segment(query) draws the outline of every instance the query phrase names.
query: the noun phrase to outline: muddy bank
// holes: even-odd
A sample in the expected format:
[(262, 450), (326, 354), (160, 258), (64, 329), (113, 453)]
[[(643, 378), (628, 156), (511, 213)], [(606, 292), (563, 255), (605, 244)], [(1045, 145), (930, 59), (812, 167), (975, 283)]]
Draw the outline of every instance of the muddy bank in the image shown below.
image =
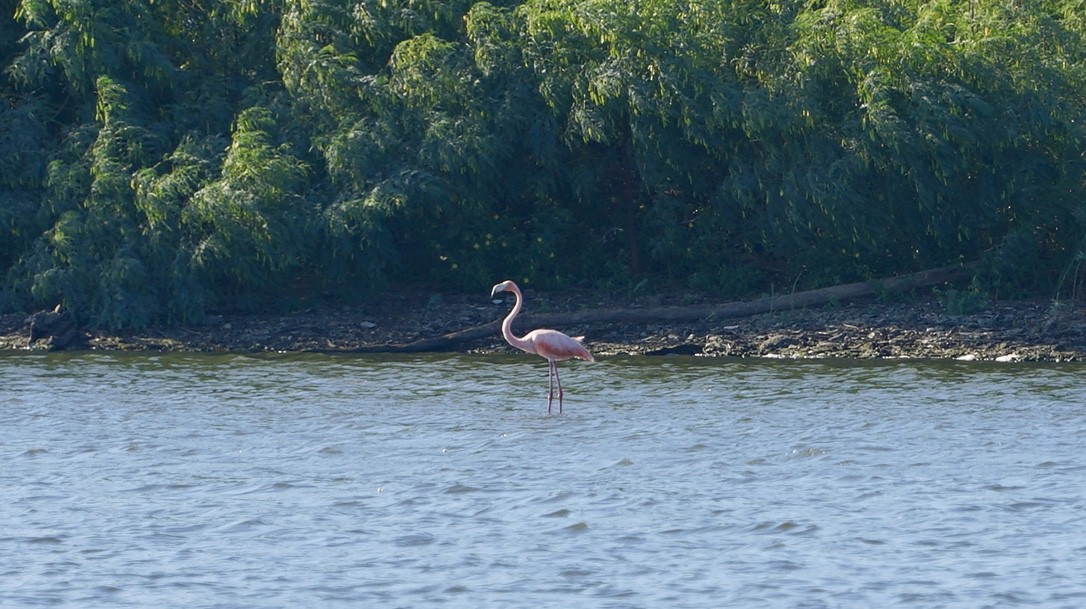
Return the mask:
[[(659, 323), (599, 323), (557, 328), (571, 334), (585, 334), (588, 347), (597, 355), (685, 355), (798, 358), (836, 357), (855, 358), (928, 358), (1018, 361), (1086, 361), (1086, 315), (1080, 307), (1036, 302), (993, 303), (980, 312), (952, 315), (941, 302), (931, 298), (904, 303), (862, 302), (812, 309), (782, 310), (746, 318)], [(247, 352), (336, 351), (383, 344), (402, 344), (483, 324), (505, 316), (512, 301), (493, 302), (485, 295), (399, 293), (363, 306), (314, 308), (285, 315), (216, 315), (200, 326), (150, 328), (141, 332), (85, 332), (84, 350), (211, 352), (222, 351)], [(653, 296), (617, 301), (592, 292), (568, 296), (527, 292), (527, 313), (575, 312), (595, 308), (674, 306), (705, 302), (689, 295)], [(0, 350), (25, 350), (30, 330), (26, 315), (0, 315)], [(477, 353), (510, 351), (496, 331), (493, 336), (464, 344), (459, 350)], [(521, 334), (530, 328), (530, 319), (515, 327)]]
[[(994, 305), (984, 311), (966, 315), (951, 315), (938, 301), (907, 304), (853, 304), (833, 310), (801, 310), (762, 315), (729, 323), (700, 323), (685, 327), (643, 329), (640, 339), (623, 338), (621, 332), (604, 334), (606, 348), (615, 352), (654, 354), (687, 353), (705, 356), (769, 357), (780, 358), (919, 358), (1006, 361), (1086, 361), (1086, 320), (1080, 311), (1057, 311), (1048, 306), (1035, 303), (1007, 303)], [(629, 328), (627, 337), (637, 329)]]

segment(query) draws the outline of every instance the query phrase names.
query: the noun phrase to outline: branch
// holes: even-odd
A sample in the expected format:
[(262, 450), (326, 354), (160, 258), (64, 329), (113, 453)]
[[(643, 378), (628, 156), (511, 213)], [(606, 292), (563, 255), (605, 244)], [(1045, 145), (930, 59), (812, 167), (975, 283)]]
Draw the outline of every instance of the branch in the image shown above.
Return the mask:
[[(969, 276), (976, 263), (942, 267), (870, 282), (858, 282), (783, 295), (759, 298), (755, 300), (703, 305), (615, 309), (605, 309), (577, 312), (525, 315), (522, 319), (533, 327), (565, 326), (601, 323), (657, 322), (681, 322), (746, 317), (764, 313), (823, 305), (832, 302), (852, 300), (884, 293), (898, 292), (961, 280)], [(501, 319), (489, 323), (438, 336), (401, 344), (368, 345), (336, 351), (354, 353), (400, 353), (449, 351), (462, 344), (486, 337), (499, 335)]]

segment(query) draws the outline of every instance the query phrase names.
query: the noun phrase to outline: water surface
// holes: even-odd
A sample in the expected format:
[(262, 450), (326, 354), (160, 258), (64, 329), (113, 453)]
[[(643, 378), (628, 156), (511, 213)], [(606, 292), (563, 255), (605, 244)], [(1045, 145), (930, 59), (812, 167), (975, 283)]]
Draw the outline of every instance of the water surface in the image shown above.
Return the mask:
[(0, 357), (0, 606), (133, 607), (695, 607), (1083, 607), (1086, 595), (1086, 367), (913, 362), (863, 363), (670, 359), (614, 359), (561, 366), (567, 406), (563, 416), (546, 415), (546, 364), (536, 358), (449, 356), (387, 357), (48, 354)]

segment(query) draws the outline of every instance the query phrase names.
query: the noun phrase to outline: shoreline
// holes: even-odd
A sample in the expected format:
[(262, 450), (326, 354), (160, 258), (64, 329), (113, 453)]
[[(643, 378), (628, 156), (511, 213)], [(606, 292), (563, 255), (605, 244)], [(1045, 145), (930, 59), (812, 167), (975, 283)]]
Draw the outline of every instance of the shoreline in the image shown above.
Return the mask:
[[(1067, 362), (1086, 361), (1086, 312), (1075, 306), (1032, 301), (995, 302), (968, 314), (949, 314), (945, 305), (931, 296), (897, 304), (868, 300), (817, 308), (783, 310), (740, 318), (686, 322), (592, 323), (556, 328), (569, 334), (586, 336), (585, 343), (597, 357), (680, 355), (779, 358), (842, 358), (863, 360), (913, 358), (976, 361), (1006, 361)], [(450, 295), (405, 291), (356, 307), (334, 306), (313, 308), (282, 315), (212, 315), (201, 325), (156, 327), (137, 332), (86, 332), (86, 342), (68, 351), (181, 352), (345, 352), (374, 346), (402, 344), (421, 338), (434, 337), (501, 319), (508, 313), (512, 302), (470, 295)], [(533, 328), (530, 313), (560, 313), (607, 307), (645, 308), (659, 305), (692, 304), (689, 295), (650, 296), (619, 302), (593, 293), (556, 296), (528, 292), (525, 317), (514, 325), (519, 334)], [(30, 323), (26, 315), (0, 315), (0, 353), (40, 353), (42, 349), (26, 349)], [(496, 331), (494, 335), (466, 343), (452, 352), (483, 354), (513, 352)]]

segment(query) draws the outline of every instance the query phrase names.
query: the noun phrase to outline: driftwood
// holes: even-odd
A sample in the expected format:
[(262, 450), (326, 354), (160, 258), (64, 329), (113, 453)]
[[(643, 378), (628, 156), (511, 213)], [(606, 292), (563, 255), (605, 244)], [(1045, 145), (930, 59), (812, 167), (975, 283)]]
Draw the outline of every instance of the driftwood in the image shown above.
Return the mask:
[[(745, 301), (714, 304), (597, 310), (546, 314), (525, 314), (519, 320), (527, 327), (573, 326), (593, 323), (672, 322), (712, 320), (746, 317), (764, 313), (802, 308), (937, 285), (960, 280), (969, 276), (974, 264), (948, 266), (871, 282), (859, 282)], [(401, 344), (368, 345), (336, 351), (355, 353), (401, 353), (450, 351), (462, 344), (488, 337), (500, 336), (501, 319), (492, 322), (439, 336)]]

